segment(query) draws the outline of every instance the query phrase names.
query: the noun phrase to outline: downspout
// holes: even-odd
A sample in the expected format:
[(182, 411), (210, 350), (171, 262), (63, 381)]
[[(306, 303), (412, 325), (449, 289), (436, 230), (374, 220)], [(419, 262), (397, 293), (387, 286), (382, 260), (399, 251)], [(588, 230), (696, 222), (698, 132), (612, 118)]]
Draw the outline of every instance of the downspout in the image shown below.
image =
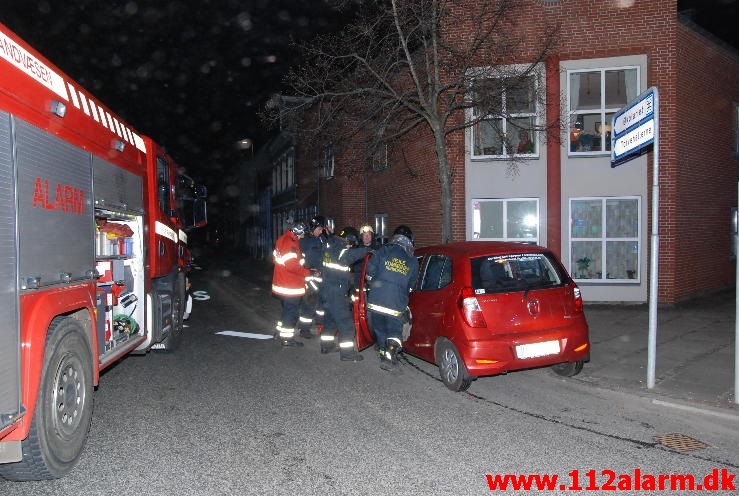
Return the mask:
[(562, 241), (562, 214), (561, 210), (562, 198), (561, 151), (560, 110), (560, 62), (559, 57), (553, 56), (546, 60), (545, 66), (546, 70), (546, 111), (547, 139), (546, 143), (547, 155), (546, 161), (547, 177), (546, 199), (547, 211), (547, 241), (546, 246), (561, 259)]

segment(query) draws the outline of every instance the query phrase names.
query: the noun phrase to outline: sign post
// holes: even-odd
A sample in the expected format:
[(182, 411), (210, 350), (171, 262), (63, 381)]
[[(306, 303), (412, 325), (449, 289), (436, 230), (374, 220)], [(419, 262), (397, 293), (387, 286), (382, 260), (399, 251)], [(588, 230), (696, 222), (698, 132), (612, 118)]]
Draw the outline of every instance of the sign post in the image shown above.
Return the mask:
[(659, 120), (658, 116), (659, 98), (658, 88), (652, 86), (614, 115), (612, 121), (611, 166), (616, 167), (637, 157), (644, 153), (649, 145), (653, 144), (652, 218), (650, 270), (649, 311), (648, 359), (647, 370), (647, 386), (650, 390), (655, 386), (658, 286), (659, 234)]

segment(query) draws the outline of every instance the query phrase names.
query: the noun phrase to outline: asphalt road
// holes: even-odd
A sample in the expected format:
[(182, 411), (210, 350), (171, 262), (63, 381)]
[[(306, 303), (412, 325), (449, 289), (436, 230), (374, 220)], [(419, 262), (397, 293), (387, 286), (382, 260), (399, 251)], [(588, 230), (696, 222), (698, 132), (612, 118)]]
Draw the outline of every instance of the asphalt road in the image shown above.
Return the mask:
[[(542, 494), (572, 494), (574, 471), (580, 488), (628, 480), (632, 488), (623, 485), (611, 494), (645, 494), (633, 486), (647, 474), (691, 474), (699, 481), (714, 470), (739, 474), (739, 438), (736, 422), (654, 407), (644, 400), (558, 377), (545, 368), (476, 380), (467, 393), (454, 393), (444, 388), (433, 365), (408, 357), (399, 376), (381, 370), (371, 349), (365, 350), (363, 363), (340, 363), (338, 354), (320, 355), (316, 338), (299, 349), (282, 349), (275, 341), (217, 334), (221, 330), (270, 335), (279, 306), (269, 293), (266, 276), (253, 261), (223, 258), (205, 264), (193, 277), (193, 289), (207, 292), (211, 299), (196, 301), (181, 349), (174, 353), (127, 357), (103, 375), (96, 393), (92, 430), (79, 464), (67, 477), (52, 481), (14, 483), (0, 480), (0, 494), (5, 496), (50, 494), (121, 495), (299, 494), (303, 495), (386, 494), (522, 494), (526, 491), (491, 490), (487, 475), (523, 474), (558, 475), (555, 491), (529, 491)], [(655, 442), (652, 436), (682, 434), (707, 444), (705, 448), (680, 453)]]

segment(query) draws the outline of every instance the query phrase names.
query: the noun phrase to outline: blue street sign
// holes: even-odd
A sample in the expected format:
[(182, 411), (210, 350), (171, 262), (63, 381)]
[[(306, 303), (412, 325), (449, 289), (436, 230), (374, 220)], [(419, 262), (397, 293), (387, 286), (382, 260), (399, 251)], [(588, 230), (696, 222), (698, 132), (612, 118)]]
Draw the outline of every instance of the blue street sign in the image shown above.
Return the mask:
[(613, 131), (611, 147), (612, 152), (611, 159), (611, 166), (615, 167), (635, 158), (645, 152), (648, 146), (655, 142), (657, 133), (656, 118), (658, 110), (654, 87), (651, 87), (614, 115), (611, 126)]

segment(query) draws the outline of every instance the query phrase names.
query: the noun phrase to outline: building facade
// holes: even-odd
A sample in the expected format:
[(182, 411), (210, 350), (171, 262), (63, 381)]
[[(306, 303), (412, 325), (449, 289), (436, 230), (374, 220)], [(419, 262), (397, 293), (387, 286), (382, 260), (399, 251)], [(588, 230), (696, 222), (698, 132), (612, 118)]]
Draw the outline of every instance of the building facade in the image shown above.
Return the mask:
[[(491, 115), (472, 128), (448, 137), (447, 145), (453, 170), (453, 240), (512, 240), (542, 244), (557, 252), (580, 286), (586, 301), (642, 303), (648, 301), (652, 204), (656, 170), (659, 195), (659, 303), (668, 304), (734, 286), (736, 270), (732, 257), (731, 211), (737, 205), (738, 157), (739, 54), (678, 14), (676, 0), (635, 1), (631, 0), (532, 0), (525, 3), (514, 29), (527, 42), (511, 66), (530, 63), (536, 49), (537, 35), (546, 25), (557, 24), (560, 30), (555, 55), (542, 63), (530, 82), (530, 99), (513, 94), (506, 118)], [(417, 246), (438, 243), (441, 238), (440, 190), (432, 137), (421, 129), (388, 146), (384, 159), (366, 158), (349, 146), (333, 147), (329, 174), (327, 161), (317, 157), (319, 211), (341, 225), (371, 223), (390, 232), (397, 224), (407, 224), (414, 230)], [(651, 86), (659, 92), (659, 162), (655, 168), (653, 151), (619, 166), (611, 167), (611, 122), (613, 115)], [(557, 131), (526, 133), (517, 129), (556, 120), (562, 123)], [(464, 43), (464, 26), (453, 26), (454, 34)], [(503, 140), (496, 129), (508, 130)], [(545, 101), (533, 96), (544, 93)]]

